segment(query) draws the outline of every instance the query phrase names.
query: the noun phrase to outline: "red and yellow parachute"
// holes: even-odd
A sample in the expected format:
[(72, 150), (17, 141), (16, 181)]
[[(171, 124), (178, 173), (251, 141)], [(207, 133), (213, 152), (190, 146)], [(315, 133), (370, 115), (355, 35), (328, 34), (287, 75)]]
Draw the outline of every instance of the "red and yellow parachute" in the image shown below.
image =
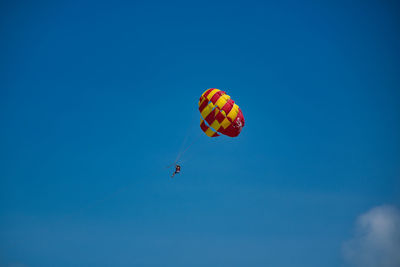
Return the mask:
[(209, 88), (201, 96), (198, 104), (201, 115), (200, 126), (207, 136), (212, 137), (216, 137), (220, 134), (226, 135), (231, 137), (235, 137), (239, 135), (245, 123), (241, 109), (239, 107), (225, 92), (215, 88)]

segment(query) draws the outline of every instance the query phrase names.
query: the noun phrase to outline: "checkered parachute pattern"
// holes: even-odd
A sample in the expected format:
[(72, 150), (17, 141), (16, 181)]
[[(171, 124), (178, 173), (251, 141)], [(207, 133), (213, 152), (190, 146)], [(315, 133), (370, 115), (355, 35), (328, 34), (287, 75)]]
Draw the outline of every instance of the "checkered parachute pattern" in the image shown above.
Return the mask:
[(200, 121), (200, 126), (207, 136), (212, 137), (216, 137), (221, 134), (226, 135), (231, 137), (235, 137), (239, 135), (245, 123), (242, 112), (238, 105), (223, 91), (215, 88), (209, 88), (201, 96), (198, 103), (201, 116)]

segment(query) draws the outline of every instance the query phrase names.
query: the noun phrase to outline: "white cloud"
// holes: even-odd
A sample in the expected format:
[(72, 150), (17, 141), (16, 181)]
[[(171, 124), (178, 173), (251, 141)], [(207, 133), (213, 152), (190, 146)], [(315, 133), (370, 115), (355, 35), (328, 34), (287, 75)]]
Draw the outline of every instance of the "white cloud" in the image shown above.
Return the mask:
[(349, 266), (366, 267), (400, 267), (400, 212), (396, 207), (385, 205), (373, 208), (358, 218), (356, 224), (356, 231), (354, 237), (344, 243), (342, 251), (345, 259)]

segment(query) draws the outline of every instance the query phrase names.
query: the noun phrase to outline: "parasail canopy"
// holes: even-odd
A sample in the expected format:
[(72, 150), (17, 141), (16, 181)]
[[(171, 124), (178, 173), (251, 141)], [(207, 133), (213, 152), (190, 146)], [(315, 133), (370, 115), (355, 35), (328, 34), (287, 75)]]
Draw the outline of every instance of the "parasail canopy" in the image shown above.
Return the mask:
[(200, 126), (207, 136), (212, 137), (216, 137), (222, 134), (231, 137), (235, 137), (239, 135), (245, 123), (242, 112), (238, 105), (223, 91), (215, 88), (209, 88), (201, 96), (198, 103), (201, 116), (200, 122)]

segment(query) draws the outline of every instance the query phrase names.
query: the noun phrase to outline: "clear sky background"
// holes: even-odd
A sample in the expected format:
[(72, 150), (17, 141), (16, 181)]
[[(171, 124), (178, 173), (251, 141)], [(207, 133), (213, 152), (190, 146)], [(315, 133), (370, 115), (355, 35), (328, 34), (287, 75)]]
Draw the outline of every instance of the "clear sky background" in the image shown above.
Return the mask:
[[(1, 1), (0, 9), (0, 266), (36, 267), (137, 266), (241, 266), (252, 267), (265, 266), (332, 267), (345, 265), (341, 251), (344, 242), (351, 237), (356, 218), (373, 207), (385, 204), (400, 206), (400, 65), (399, 4), (393, 1), (28, 1)], [(202, 92), (211, 86), (224, 90), (239, 104), (247, 123), (238, 138), (209, 138), (200, 131), (197, 102)], [(185, 138), (187, 144), (194, 143), (183, 157), (182, 173), (170, 180), (172, 170), (164, 167), (175, 160)]]

